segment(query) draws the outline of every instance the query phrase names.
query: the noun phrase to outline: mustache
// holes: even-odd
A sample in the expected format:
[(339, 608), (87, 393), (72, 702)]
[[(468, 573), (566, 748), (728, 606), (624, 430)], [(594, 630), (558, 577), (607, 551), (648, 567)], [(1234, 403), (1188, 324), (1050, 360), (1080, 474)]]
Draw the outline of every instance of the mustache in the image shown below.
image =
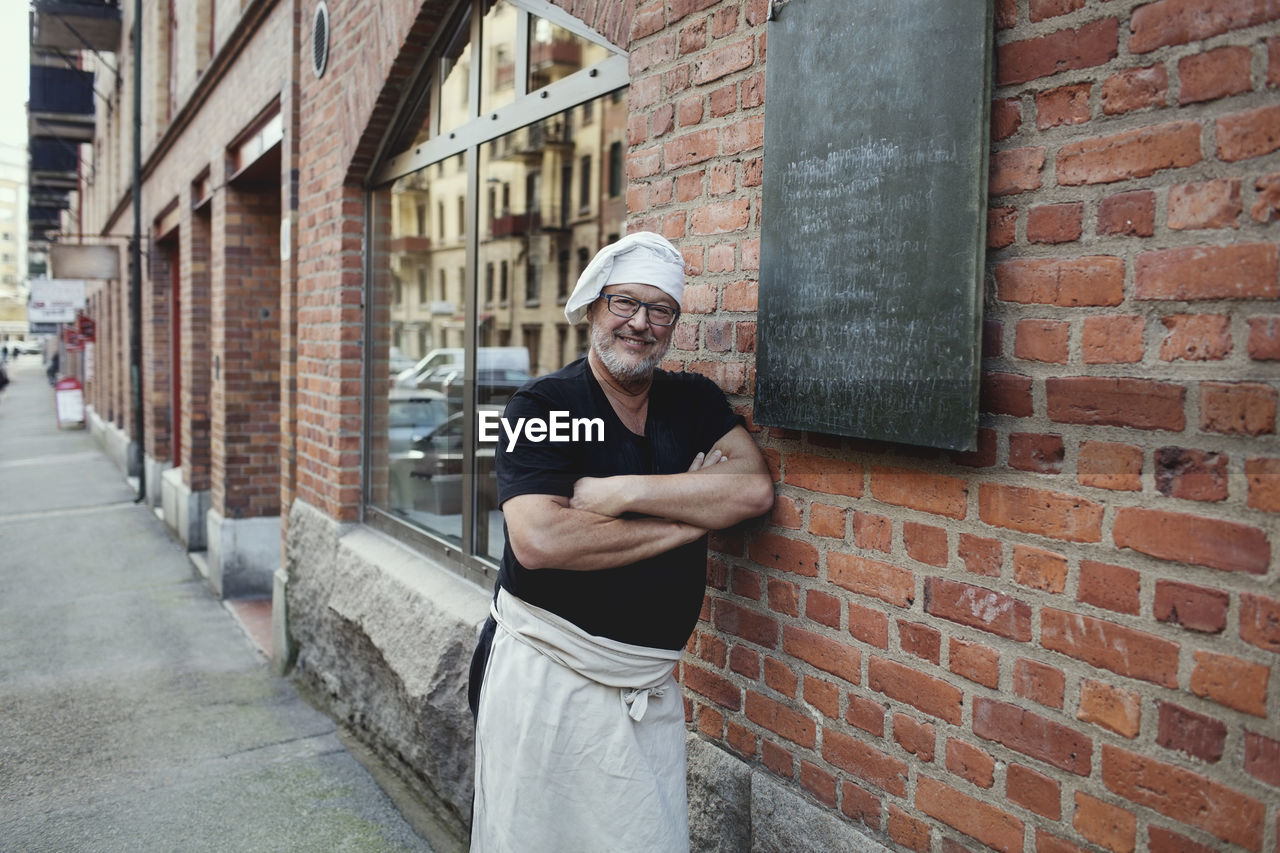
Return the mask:
[(620, 332), (614, 332), (613, 335), (618, 338), (624, 337), (640, 341), (646, 343), (658, 343), (657, 338), (652, 336), (644, 336), (632, 334), (624, 334)]

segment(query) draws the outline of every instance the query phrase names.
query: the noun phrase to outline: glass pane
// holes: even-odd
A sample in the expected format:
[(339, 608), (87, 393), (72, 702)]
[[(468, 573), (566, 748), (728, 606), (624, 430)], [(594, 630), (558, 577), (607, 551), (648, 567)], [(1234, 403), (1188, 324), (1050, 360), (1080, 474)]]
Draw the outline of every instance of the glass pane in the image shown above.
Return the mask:
[(466, 213), (467, 172), (465, 155), (458, 155), (405, 177), (374, 193), (372, 329), (373, 375), (388, 375), (386, 386), (371, 390), (370, 503), (461, 545), (463, 447), (461, 433), (463, 423), (462, 376), (464, 344)]
[[(610, 146), (625, 139), (626, 99), (607, 96), (535, 123), (482, 146), (479, 167), (480, 188), (477, 397), (480, 410), (498, 412), (525, 380), (554, 371), (585, 354), (585, 325), (570, 328), (563, 313), (564, 304), (585, 262), (605, 243), (615, 241), (623, 231), (626, 204), (619, 183), (610, 179)], [(493, 444), (480, 444), (477, 450), (477, 553), (499, 561), (503, 547), (501, 514), (497, 509)]]
[(606, 48), (584, 39), (549, 21), (531, 15), (529, 33), (529, 74), (527, 88), (531, 92), (546, 86), (577, 71), (603, 61), (611, 54)]
[(516, 96), (515, 78), (518, 10), (506, 0), (497, 0), (485, 15), (482, 24), (482, 37), (485, 53), (482, 69), (481, 112), (489, 112), (514, 101)]
[(439, 131), (443, 133), (457, 128), (469, 120), (473, 114), (469, 103), (472, 56), (470, 37), (470, 14), (468, 13), (459, 24), (452, 39), (439, 63), (441, 85), (439, 109), (440, 123)]

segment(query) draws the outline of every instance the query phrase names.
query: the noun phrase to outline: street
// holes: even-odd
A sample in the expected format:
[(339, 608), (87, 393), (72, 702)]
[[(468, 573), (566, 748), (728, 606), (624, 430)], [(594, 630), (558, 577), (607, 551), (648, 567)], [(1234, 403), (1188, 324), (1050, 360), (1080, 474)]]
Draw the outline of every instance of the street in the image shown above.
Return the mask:
[(187, 555), (149, 508), (135, 503), (133, 489), (84, 428), (58, 429), (53, 398), (39, 355), (22, 355), (6, 364), (11, 383), (0, 395), (0, 852), (59, 851), (430, 851), (367, 772), (344, 747), (334, 722), (303, 701), (289, 681), (270, 675), (266, 657), (193, 571)]

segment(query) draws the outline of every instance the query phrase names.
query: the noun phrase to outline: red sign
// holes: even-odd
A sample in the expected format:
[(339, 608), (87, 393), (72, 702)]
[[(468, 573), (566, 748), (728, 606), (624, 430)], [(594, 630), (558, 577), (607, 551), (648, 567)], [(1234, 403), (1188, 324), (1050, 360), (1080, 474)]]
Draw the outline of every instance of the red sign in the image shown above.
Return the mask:
[(94, 342), (96, 339), (96, 323), (92, 318), (80, 312), (77, 316), (77, 330), (83, 342)]
[(83, 352), (85, 340), (78, 331), (69, 325), (63, 326), (63, 338), (66, 351), (71, 352)]

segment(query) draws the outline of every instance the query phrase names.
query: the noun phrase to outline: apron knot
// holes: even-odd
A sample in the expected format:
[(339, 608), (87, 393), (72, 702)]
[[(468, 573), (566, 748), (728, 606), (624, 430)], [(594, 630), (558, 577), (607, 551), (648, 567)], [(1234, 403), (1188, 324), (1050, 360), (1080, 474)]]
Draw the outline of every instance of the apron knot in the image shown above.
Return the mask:
[(646, 713), (649, 696), (661, 697), (666, 693), (662, 687), (623, 690), (623, 701), (629, 707), (628, 714), (635, 722), (640, 722)]

